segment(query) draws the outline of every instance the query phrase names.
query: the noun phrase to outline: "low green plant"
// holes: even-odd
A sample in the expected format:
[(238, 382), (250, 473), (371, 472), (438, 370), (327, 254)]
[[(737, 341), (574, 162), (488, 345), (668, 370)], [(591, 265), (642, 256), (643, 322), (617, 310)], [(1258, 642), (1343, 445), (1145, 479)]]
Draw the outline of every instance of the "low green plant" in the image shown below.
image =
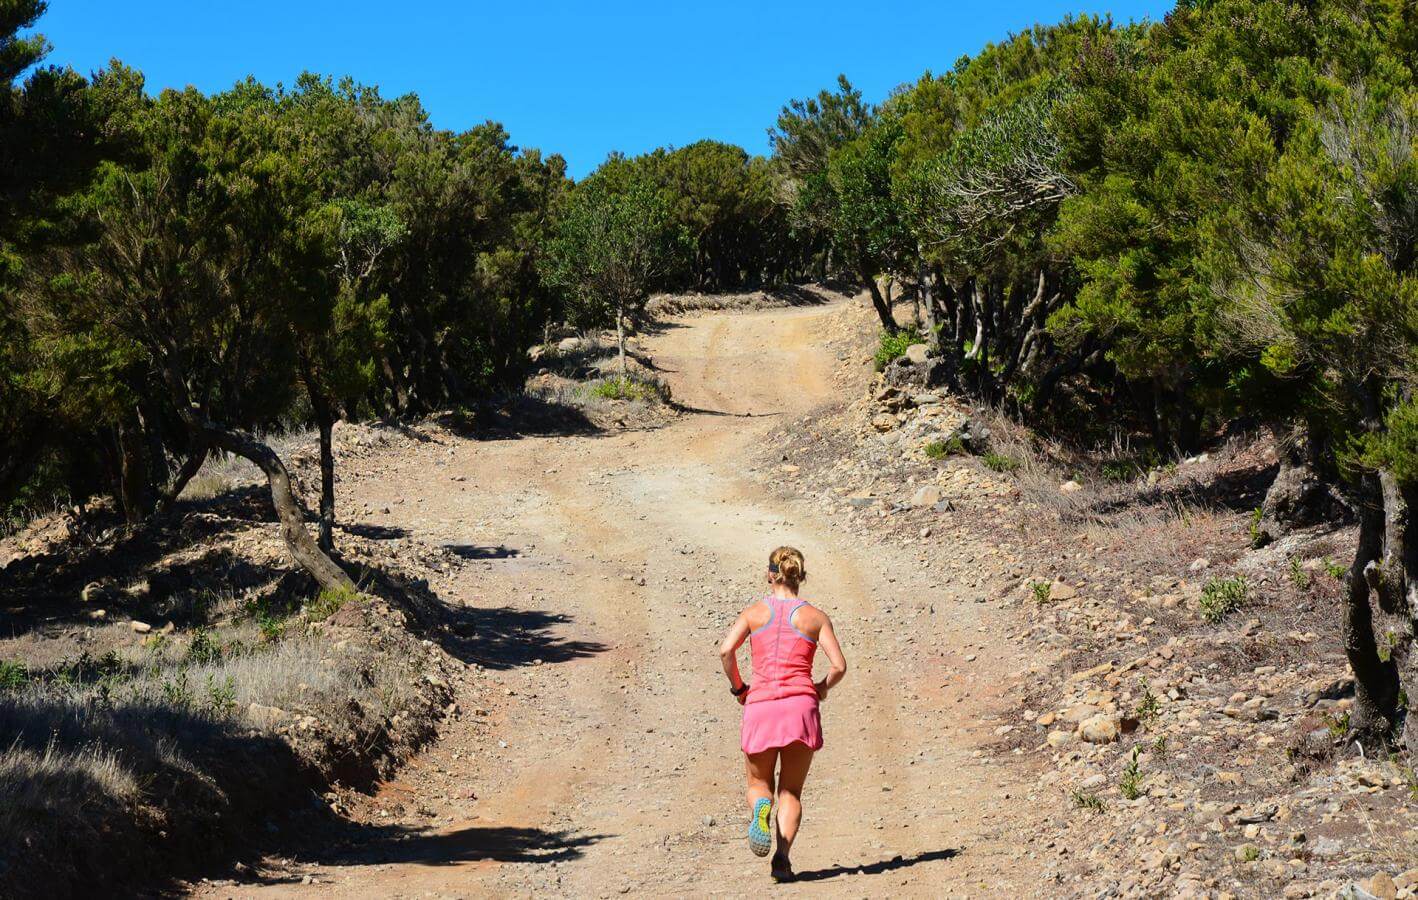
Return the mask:
[(1347, 572), (1347, 568), (1343, 565), (1335, 562), (1325, 556), (1323, 563), (1326, 573), (1332, 578), (1336, 580), (1342, 580)]
[(1160, 701), (1156, 694), (1151, 690), (1150, 685), (1145, 677), (1141, 681), (1142, 695), (1135, 711), (1136, 719), (1145, 724), (1150, 724), (1156, 720), (1160, 714)]
[(1239, 859), (1244, 862), (1253, 862), (1260, 858), (1260, 849), (1254, 845), (1246, 845), (1241, 851)]
[(1006, 474), (1015, 472), (1020, 466), (1019, 462), (1007, 456), (989, 450), (981, 458), (982, 462), (988, 468), (998, 473)]
[(162, 683), (162, 689), (166, 702), (170, 705), (186, 709), (191, 707), (194, 697), (188, 682), (188, 677), (185, 669), (179, 669), (174, 678), (164, 679)]
[(1032, 582), (1030, 586), (1035, 602), (1043, 604), (1048, 601), (1051, 595), (1051, 583), (1044, 581)]
[(1141, 794), (1141, 788), (1142, 776), (1140, 771), (1139, 754), (1139, 748), (1134, 747), (1130, 758), (1123, 771), (1119, 784), (1120, 793), (1128, 800), (1136, 800)]
[(1251, 512), (1249, 531), (1251, 546), (1256, 547), (1260, 545), (1262, 535), (1260, 529), (1260, 524), (1263, 517), (1263, 508), (1257, 507)]
[(1166, 758), (1168, 750), (1168, 739), (1166, 735), (1158, 735), (1152, 743), (1152, 751), (1158, 758)]
[(1199, 601), (1203, 618), (1209, 623), (1218, 623), (1231, 613), (1243, 606), (1248, 601), (1249, 585), (1246, 579), (1240, 576), (1211, 578), (1203, 587)]
[(257, 617), (256, 622), (263, 639), (270, 644), (280, 640), (284, 633), (286, 625), (284, 620), (268, 614), (263, 614)]
[(1338, 740), (1342, 739), (1348, 735), (1350, 730), (1350, 713), (1346, 709), (1341, 716), (1335, 716), (1331, 714), (1326, 715), (1324, 719), (1327, 730), (1332, 739)]
[(1299, 590), (1306, 590), (1311, 584), (1311, 575), (1304, 567), (1303, 561), (1299, 556), (1289, 558), (1289, 577), (1293, 585)]
[(1101, 812), (1105, 807), (1103, 799), (1094, 792), (1079, 789), (1075, 789), (1069, 792), (1071, 800), (1075, 808), (1086, 809), (1096, 812)]
[(317, 622), (324, 621), (334, 614), (346, 604), (357, 597), (357, 592), (350, 588), (339, 587), (322, 589), (317, 597), (307, 605), (307, 615), (310, 621)]
[(923, 449), (926, 456), (933, 460), (940, 460), (952, 455), (961, 455), (967, 452), (962, 440), (958, 436), (943, 440), (934, 440), (926, 444)]
[(909, 326), (894, 333), (882, 331), (878, 348), (874, 356), (874, 362), (875, 370), (879, 372), (896, 359), (904, 356), (909, 346), (925, 342), (916, 326)]
[(199, 627), (194, 634), (185, 656), (185, 663), (192, 665), (205, 665), (220, 661), (223, 655), (223, 649), (220, 643), (209, 629)]
[(229, 676), (219, 685), (212, 674), (208, 674), (206, 681), (206, 707), (209, 712), (219, 715), (229, 715), (236, 707), (236, 691), (234, 678)]
[(28, 670), (22, 663), (0, 660), (0, 691), (14, 691), (23, 688), (28, 682), (30, 677)]
[(629, 377), (623, 378), (617, 377), (598, 382), (590, 388), (591, 395), (602, 399), (615, 400), (629, 400), (647, 402), (662, 398), (661, 390), (658, 386), (647, 381)]

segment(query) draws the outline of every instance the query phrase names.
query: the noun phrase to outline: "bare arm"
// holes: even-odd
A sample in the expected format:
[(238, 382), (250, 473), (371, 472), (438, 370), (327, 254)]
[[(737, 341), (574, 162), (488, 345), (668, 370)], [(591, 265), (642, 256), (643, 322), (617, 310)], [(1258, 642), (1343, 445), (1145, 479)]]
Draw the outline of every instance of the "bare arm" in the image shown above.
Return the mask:
[(824, 615), (824, 622), (818, 636), (819, 646), (827, 656), (830, 666), (828, 674), (817, 684), (819, 699), (825, 700), (830, 690), (843, 680), (847, 670), (847, 663), (835, 633), (831, 620)]
[[(744, 685), (739, 669), (737, 659), (737, 650), (748, 637), (751, 631), (746, 612), (741, 614), (727, 632), (720, 646), (719, 651), (723, 670), (735, 691)], [(739, 694), (738, 700), (742, 705), (747, 692)]]

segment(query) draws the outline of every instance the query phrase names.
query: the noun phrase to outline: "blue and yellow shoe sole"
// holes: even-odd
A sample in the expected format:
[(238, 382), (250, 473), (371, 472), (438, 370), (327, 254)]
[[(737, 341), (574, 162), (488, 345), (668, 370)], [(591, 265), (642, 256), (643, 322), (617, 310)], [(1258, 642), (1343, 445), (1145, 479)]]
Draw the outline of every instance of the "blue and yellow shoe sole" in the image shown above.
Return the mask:
[(748, 828), (748, 840), (751, 851), (757, 856), (762, 857), (769, 855), (772, 844), (771, 813), (772, 801), (768, 798), (761, 798), (756, 802)]

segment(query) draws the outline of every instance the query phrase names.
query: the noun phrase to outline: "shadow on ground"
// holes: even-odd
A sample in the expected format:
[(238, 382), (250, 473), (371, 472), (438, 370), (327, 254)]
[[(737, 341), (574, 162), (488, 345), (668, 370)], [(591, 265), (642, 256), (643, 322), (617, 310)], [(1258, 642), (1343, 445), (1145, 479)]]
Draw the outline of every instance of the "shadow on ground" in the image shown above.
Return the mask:
[(369, 825), (346, 823), (329, 837), (334, 846), (294, 853), (296, 860), (314, 864), (334, 866), (404, 864), (431, 866), (448, 866), (466, 862), (489, 861), (519, 863), (547, 863), (573, 860), (583, 855), (585, 847), (604, 839), (606, 835), (499, 826), (470, 826), (444, 832), (408, 828), (404, 826)]
[(909, 857), (898, 855), (890, 859), (851, 867), (834, 866), (830, 868), (797, 872), (793, 881), (804, 882), (819, 881), (847, 875), (878, 875), (912, 867), (922, 863), (952, 859), (959, 855), (960, 851), (954, 848), (925, 852)]

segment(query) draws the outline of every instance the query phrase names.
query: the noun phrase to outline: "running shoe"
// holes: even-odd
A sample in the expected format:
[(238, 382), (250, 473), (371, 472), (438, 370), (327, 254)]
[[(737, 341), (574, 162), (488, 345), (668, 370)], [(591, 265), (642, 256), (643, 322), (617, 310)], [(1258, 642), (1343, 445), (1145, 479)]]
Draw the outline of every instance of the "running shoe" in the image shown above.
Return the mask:
[(748, 828), (748, 840), (751, 851), (757, 856), (763, 857), (768, 855), (772, 846), (771, 816), (772, 802), (770, 798), (761, 798), (756, 801), (751, 819)]

